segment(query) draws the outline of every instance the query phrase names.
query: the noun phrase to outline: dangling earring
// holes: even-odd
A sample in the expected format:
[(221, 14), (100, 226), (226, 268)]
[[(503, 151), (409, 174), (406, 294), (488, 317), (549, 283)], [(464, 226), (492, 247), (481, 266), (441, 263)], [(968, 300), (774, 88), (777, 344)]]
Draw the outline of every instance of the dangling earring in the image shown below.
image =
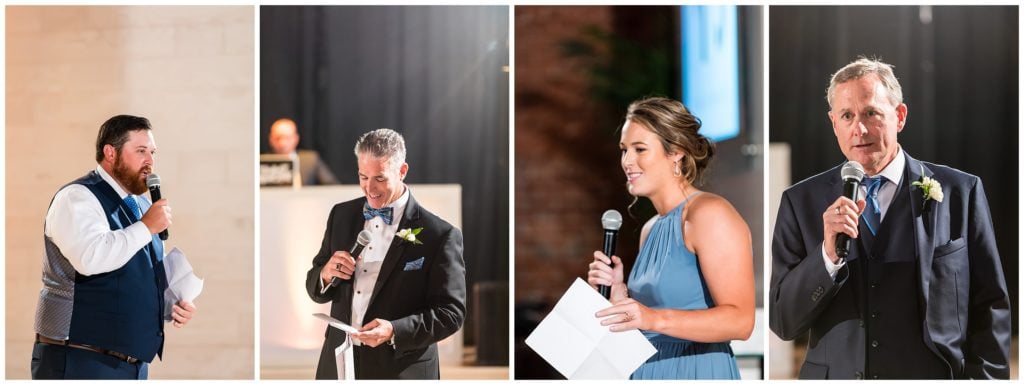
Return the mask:
[(677, 177), (678, 177), (682, 176), (682, 172), (680, 162), (681, 161), (677, 160), (673, 162), (673, 175)]

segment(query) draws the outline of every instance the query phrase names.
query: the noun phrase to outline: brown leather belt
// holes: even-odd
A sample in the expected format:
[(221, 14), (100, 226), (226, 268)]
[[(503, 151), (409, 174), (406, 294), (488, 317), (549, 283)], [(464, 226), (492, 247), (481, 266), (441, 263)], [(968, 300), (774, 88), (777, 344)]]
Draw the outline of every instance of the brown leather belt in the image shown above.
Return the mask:
[(98, 353), (111, 356), (117, 358), (130, 364), (135, 364), (139, 362), (139, 359), (130, 356), (126, 354), (89, 345), (75, 343), (65, 340), (56, 340), (37, 334), (36, 335), (36, 342), (38, 342), (53, 345), (64, 346)]

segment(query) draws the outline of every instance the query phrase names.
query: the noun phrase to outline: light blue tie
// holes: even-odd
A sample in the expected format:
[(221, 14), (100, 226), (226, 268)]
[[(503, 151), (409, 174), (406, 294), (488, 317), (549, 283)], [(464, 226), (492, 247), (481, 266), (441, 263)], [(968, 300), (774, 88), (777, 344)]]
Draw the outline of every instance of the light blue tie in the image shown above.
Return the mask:
[(379, 209), (375, 209), (369, 206), (368, 203), (364, 203), (363, 214), (364, 220), (368, 221), (372, 219), (373, 217), (378, 216), (388, 225), (391, 225), (393, 220), (393, 207), (384, 207)]
[(134, 216), (132, 219), (134, 222), (140, 220), (142, 215), (141, 210), (138, 204), (133, 195), (129, 195), (124, 198), (124, 203), (128, 206)]
[(863, 182), (867, 187), (866, 206), (862, 216), (865, 220), (866, 224), (873, 235), (877, 235), (877, 232), (880, 226), (881, 215), (880, 204), (877, 197), (879, 188), (887, 181), (884, 177), (880, 176), (865, 178)]

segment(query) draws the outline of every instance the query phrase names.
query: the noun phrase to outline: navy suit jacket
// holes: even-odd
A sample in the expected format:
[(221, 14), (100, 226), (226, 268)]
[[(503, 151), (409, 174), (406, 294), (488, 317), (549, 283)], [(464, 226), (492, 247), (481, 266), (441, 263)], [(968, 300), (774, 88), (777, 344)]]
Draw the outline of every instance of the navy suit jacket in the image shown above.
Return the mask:
[[(439, 365), (436, 342), (456, 332), (463, 324), (466, 312), (465, 266), (462, 255), (463, 239), (461, 231), (422, 208), (411, 195), (397, 229), (424, 228), (416, 238), (423, 243), (416, 245), (394, 237), (383, 262), (364, 317), (364, 323), (377, 318), (391, 321), (394, 329), (395, 347), (383, 344), (375, 348), (357, 347), (355, 358), (356, 379), (439, 379)], [(366, 198), (336, 204), (330, 213), (321, 249), (314, 258), (306, 280), (307, 293), (317, 303), (331, 302), (331, 317), (348, 323), (351, 318), (353, 280), (342, 280), (339, 285), (320, 295), (320, 271), (335, 251), (348, 250), (356, 243), (356, 236), (365, 227), (362, 211)], [(328, 326), (316, 374), (317, 379), (338, 379), (334, 350), (345, 341), (345, 332)]]
[[(906, 295), (918, 295), (925, 345), (947, 363), (953, 378), (986, 378), (1007, 379), (1009, 375), (1008, 359), (1011, 336), (1010, 304), (993, 233), (989, 207), (980, 178), (949, 167), (918, 161), (906, 154), (905, 185), (920, 180), (923, 174), (940, 182), (945, 196), (943, 202), (925, 201), (919, 187), (911, 189), (913, 222), (895, 225), (912, 226), (915, 244), (919, 290)], [(851, 346), (849, 324), (822, 322), (840, 311), (832, 301), (841, 290), (856, 290), (854, 285), (843, 286), (849, 276), (849, 266), (844, 266), (833, 281), (826, 271), (821, 253), (823, 238), (822, 213), (842, 194), (841, 165), (791, 186), (782, 196), (773, 236), (770, 290), (770, 329), (785, 341), (810, 332), (820, 344), (830, 344), (813, 350), (817, 355), (808, 355), (805, 360), (839, 371), (853, 373), (852, 362), (842, 358), (843, 354), (824, 354), (824, 352), (848, 352), (859, 347)], [(907, 365), (913, 365), (913, 357), (908, 357)]]

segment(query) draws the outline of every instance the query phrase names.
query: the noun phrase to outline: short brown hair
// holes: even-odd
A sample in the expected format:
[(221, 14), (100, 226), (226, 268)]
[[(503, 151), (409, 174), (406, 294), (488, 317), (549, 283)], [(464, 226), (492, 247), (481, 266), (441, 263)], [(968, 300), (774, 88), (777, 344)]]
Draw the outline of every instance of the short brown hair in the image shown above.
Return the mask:
[(127, 115), (118, 115), (110, 118), (101, 125), (96, 142), (96, 152), (95, 157), (97, 162), (101, 162), (104, 158), (103, 149), (105, 145), (112, 145), (118, 153), (121, 148), (128, 139), (130, 132), (141, 130), (151, 130), (151, 126), (149, 120), (143, 117)]

